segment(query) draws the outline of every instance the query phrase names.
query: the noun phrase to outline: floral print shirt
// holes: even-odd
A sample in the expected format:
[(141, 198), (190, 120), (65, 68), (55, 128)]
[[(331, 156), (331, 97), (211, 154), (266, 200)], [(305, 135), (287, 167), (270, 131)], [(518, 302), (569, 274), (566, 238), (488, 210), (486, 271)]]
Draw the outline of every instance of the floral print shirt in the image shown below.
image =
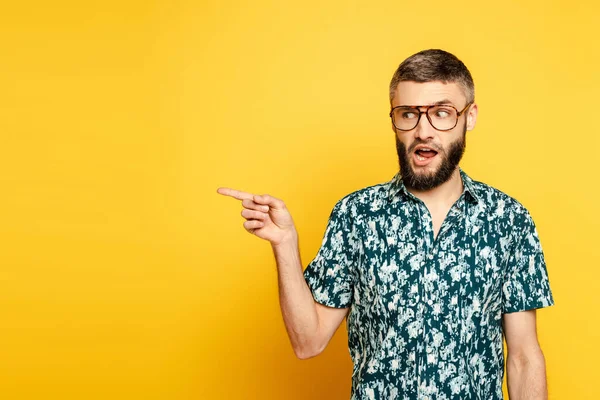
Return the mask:
[(554, 304), (543, 253), (535, 225), (527, 209), (515, 199), (489, 185), (473, 180), (459, 167), (464, 189), (460, 198), (452, 205), (435, 238), (430, 211), (423, 202), (406, 190), (399, 171), (391, 181), (364, 188), (344, 196), (333, 207), (319, 251), (303, 273), (316, 301), (329, 307), (350, 308), (347, 318), (348, 344), (353, 366), (351, 399), (446, 400), (494, 400), (503, 398), (502, 387), (504, 368), (502, 314), (550, 306)]

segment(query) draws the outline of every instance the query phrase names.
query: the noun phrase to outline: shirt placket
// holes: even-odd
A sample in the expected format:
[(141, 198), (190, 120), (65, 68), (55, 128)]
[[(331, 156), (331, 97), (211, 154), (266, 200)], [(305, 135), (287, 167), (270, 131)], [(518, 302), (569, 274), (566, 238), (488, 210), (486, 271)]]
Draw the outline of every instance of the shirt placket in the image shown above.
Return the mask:
[(423, 255), (419, 272), (419, 294), (420, 300), (418, 306), (417, 318), (421, 321), (419, 332), (420, 336), (419, 345), (417, 346), (416, 359), (418, 368), (417, 375), (417, 398), (420, 400), (430, 400), (430, 396), (422, 392), (423, 388), (429, 383), (427, 378), (431, 378), (433, 375), (429, 373), (427, 366), (427, 336), (432, 327), (432, 320), (431, 316), (436, 299), (435, 287), (428, 288), (426, 283), (425, 276), (433, 270), (437, 272), (437, 268), (439, 245), (440, 238), (450, 229), (460, 223), (461, 212), (460, 214), (461, 203), (464, 199), (461, 197), (450, 209), (440, 228), (437, 237), (434, 237), (432, 218), (425, 204), (421, 202), (416, 205), (419, 210), (419, 222), (422, 232), (422, 247), (419, 252)]

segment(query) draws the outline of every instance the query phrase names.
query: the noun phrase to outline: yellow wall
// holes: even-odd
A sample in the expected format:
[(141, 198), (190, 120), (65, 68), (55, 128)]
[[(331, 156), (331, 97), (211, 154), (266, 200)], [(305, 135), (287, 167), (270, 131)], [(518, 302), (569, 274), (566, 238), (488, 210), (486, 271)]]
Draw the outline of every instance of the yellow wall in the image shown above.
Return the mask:
[(298, 226), (304, 267), (316, 255), (333, 203), (349, 192), (391, 179), (398, 165), (388, 116), (387, 85), (397, 65), (408, 55), (425, 48), (443, 48), (459, 56), (473, 73), (480, 112), (476, 129), (468, 134), (464, 171), (516, 197), (529, 209), (538, 225), (556, 305), (538, 312), (539, 336), (547, 361), (550, 399), (597, 399), (600, 287), (598, 190), (600, 62), (598, 52), (598, 4), (591, 1), (480, 2), (316, 1), (291, 3), (280, 1), (75, 1), (4, 3), (0, 15), (0, 243), (0, 394), (4, 399), (348, 399), (351, 369), (343, 326), (322, 356), (305, 361), (296, 360), (288, 341), (278, 305), (275, 265), (270, 246), (242, 229), (241, 203), (215, 193), (221, 185), (284, 198)]

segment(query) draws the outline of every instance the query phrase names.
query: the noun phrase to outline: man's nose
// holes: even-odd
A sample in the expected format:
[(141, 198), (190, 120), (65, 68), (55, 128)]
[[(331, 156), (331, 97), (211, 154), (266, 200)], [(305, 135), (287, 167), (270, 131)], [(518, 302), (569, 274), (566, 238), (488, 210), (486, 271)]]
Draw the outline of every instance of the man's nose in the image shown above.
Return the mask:
[(426, 114), (421, 114), (421, 117), (417, 125), (414, 129), (415, 138), (419, 138), (423, 140), (427, 140), (433, 138), (435, 134), (435, 130), (429, 121)]

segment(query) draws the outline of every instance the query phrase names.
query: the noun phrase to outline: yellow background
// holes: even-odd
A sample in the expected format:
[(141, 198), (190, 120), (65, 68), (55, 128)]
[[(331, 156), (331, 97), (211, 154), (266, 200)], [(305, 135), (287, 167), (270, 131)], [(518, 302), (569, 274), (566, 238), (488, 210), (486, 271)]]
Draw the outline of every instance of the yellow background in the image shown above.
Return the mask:
[(215, 193), (221, 185), (284, 199), (298, 226), (304, 268), (317, 253), (332, 205), (346, 193), (391, 179), (398, 167), (394, 140), (388, 116), (388, 83), (400, 61), (424, 48), (443, 48), (459, 56), (473, 73), (480, 112), (476, 129), (468, 134), (463, 169), (474, 178), (493, 185), (521, 201), (532, 213), (541, 237), (556, 305), (538, 312), (539, 338), (546, 357), (550, 399), (598, 399), (600, 276), (598, 247), (599, 53), (598, 5), (594, 2), (560, 1), (455, 2), (353, 1), (108, 1), (4, 2), (0, 16), (0, 184), (0, 310), (0, 394), (5, 399), (349, 399), (351, 366), (344, 323), (322, 356), (304, 361), (294, 358), (279, 311), (275, 265), (270, 245), (242, 229), (241, 202)]

